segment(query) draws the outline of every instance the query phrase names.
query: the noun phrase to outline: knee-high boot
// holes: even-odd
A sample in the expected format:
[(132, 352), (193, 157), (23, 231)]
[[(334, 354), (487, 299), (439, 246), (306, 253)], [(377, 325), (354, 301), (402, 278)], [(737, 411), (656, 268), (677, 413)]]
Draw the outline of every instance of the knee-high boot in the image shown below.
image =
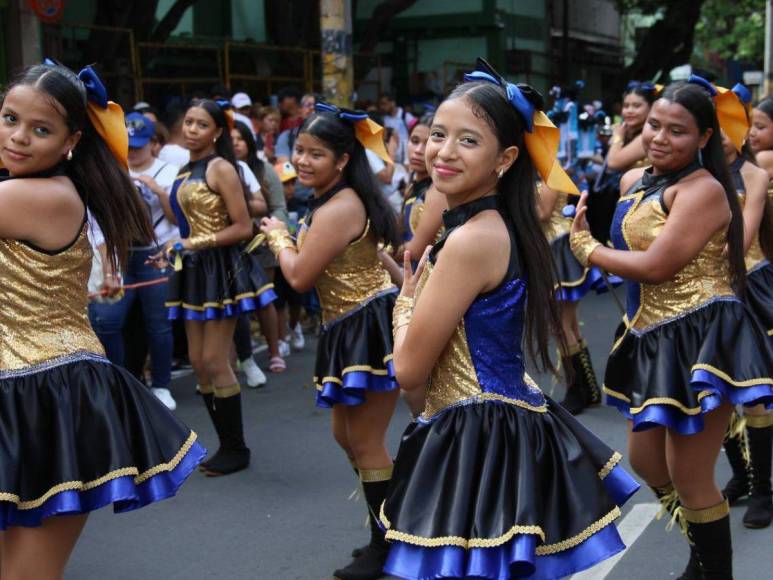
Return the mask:
[(687, 522), (688, 535), (694, 546), (701, 567), (703, 580), (732, 580), (732, 549), (729, 512), (729, 506), (725, 498), (721, 503), (711, 507), (697, 510), (683, 508), (685, 518)]
[[(662, 512), (678, 520), (681, 516), (681, 510), (680, 501), (674, 486), (670, 483), (660, 487), (651, 486), (651, 488), (662, 505)], [(690, 558), (684, 571), (677, 580), (703, 580), (703, 578), (695, 547), (691, 543), (690, 548)]]
[(751, 470), (751, 490), (748, 507), (743, 519), (744, 527), (755, 529), (768, 527), (773, 519), (773, 491), (771, 485), (771, 464), (773, 453), (773, 413), (762, 416), (746, 416), (749, 445)]
[(244, 440), (240, 385), (236, 384), (222, 387), (215, 386), (212, 402), (213, 412), (216, 426), (220, 425), (218, 432), (220, 447), (215, 457), (207, 463), (205, 470), (206, 474), (212, 476), (218, 476), (233, 473), (247, 468), (250, 460), (250, 451), (247, 447)]
[(750, 491), (749, 465), (744, 454), (745, 427), (739, 416), (734, 412), (723, 444), (733, 475), (722, 491), (723, 495), (727, 498), (730, 506), (734, 505), (738, 500), (748, 495)]

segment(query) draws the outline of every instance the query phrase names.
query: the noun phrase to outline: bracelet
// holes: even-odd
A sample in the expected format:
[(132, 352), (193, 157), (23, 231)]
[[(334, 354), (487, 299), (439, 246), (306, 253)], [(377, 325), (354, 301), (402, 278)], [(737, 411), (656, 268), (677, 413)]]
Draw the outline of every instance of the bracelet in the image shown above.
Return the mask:
[(412, 317), (414, 306), (414, 298), (401, 295), (396, 299), (393, 311), (393, 335), (396, 335), (398, 329), (409, 324)]
[(211, 233), (209, 234), (201, 234), (188, 238), (188, 241), (191, 249), (196, 250), (205, 249), (203, 248), (213, 247), (217, 245), (216, 233)]
[(274, 256), (278, 258), (282, 250), (290, 248), (291, 249), (296, 249), (296, 245), (288, 231), (284, 229), (277, 229), (275, 230), (271, 230), (267, 235), (268, 245)]
[(585, 267), (589, 267), (589, 262), (592, 252), (598, 247), (602, 245), (598, 240), (596, 240), (588, 230), (581, 230), (581, 231), (570, 234), (570, 246), (573, 253), (579, 262)]
[(618, 135), (614, 135), (610, 141), (610, 146), (618, 144), (623, 142), (623, 138)]

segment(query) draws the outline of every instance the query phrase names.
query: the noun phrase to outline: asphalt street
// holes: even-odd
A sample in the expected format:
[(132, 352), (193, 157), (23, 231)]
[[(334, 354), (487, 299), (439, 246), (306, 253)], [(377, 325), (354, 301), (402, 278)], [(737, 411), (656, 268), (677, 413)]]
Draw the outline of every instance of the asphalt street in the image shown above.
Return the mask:
[[(310, 383), (314, 354), (313, 339), (304, 350), (288, 358), (288, 371), (282, 375), (272, 375), (266, 388), (244, 391), (246, 437), (253, 454), (250, 469), (227, 477), (209, 478), (196, 472), (173, 499), (130, 513), (115, 515), (107, 508), (93, 514), (73, 555), (66, 580), (195, 580), (215, 578), (230, 580), (323, 580), (332, 578), (332, 571), (348, 563), (350, 550), (367, 540), (365, 500), (351, 497), (357, 480), (343, 454), (336, 446), (329, 431), (329, 411), (314, 407), (314, 392)], [(677, 578), (688, 558), (687, 544), (677, 529), (666, 533), (664, 520), (654, 521), (654, 496), (644, 488), (625, 505), (620, 523), (630, 546), (618, 560), (584, 574), (582, 578), (600, 580), (655, 580)], [(773, 578), (773, 529), (747, 530), (742, 526), (743, 506), (732, 508), (735, 579)], [(582, 303), (583, 332), (590, 345), (596, 371), (601, 379), (620, 313), (610, 296), (589, 297)], [(178, 402), (177, 415), (199, 433), (201, 441), (210, 449), (216, 448), (216, 438), (200, 399), (194, 393), (192, 376), (174, 382), (173, 390)], [(611, 446), (625, 454), (625, 422), (616, 410), (599, 406), (580, 415), (581, 421)], [(389, 431), (389, 447), (396, 453), (400, 434), (410, 419), (406, 407), (399, 407)], [(542, 376), (540, 384), (546, 393), (560, 400), (564, 388)], [(721, 485), (729, 478), (729, 466), (721, 456), (716, 472)], [(266, 355), (257, 356), (262, 368), (267, 368)]]

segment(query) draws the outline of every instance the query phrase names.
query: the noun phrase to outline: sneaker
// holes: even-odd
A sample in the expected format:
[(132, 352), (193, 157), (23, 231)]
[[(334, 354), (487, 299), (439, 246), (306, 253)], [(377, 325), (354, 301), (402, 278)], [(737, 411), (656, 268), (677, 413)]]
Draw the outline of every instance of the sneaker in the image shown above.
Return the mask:
[(279, 339), (278, 344), (279, 356), (283, 358), (288, 357), (291, 353), (291, 348), (289, 342), (285, 340)]
[(169, 410), (174, 411), (177, 406), (176, 402), (168, 388), (152, 388), (151, 391)]
[(305, 340), (302, 329), (300, 323), (297, 323), (291, 334), (291, 345), (293, 349), (298, 350), (302, 350), (305, 345)]
[(245, 376), (246, 377), (247, 385), (252, 388), (256, 388), (265, 384), (266, 384), (267, 380), (266, 376), (254, 360), (252, 357), (240, 362), (241, 369)]

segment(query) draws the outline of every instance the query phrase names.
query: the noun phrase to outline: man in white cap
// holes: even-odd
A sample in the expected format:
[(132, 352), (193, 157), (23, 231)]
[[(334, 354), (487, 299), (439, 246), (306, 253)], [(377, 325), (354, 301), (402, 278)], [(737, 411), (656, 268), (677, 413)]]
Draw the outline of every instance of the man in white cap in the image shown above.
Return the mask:
[(251, 119), (249, 117), (252, 105), (251, 97), (244, 92), (239, 92), (234, 94), (231, 99), (231, 103), (234, 109), (233, 114), (235, 121), (239, 121), (243, 123), (249, 128), (253, 135), (254, 139), (256, 136)]

